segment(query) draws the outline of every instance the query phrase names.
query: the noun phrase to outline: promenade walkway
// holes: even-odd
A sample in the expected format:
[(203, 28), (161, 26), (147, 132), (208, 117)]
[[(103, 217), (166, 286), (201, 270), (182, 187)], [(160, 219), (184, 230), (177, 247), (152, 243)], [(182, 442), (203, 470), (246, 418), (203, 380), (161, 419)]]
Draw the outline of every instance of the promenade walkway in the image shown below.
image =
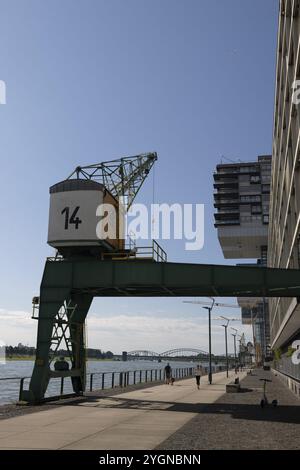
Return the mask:
[[(206, 405), (199, 414), (157, 447), (161, 449), (168, 450), (174, 449), (178, 450), (187, 449), (193, 450), (206, 449), (262, 450), (300, 450), (300, 399), (289, 390), (272, 372), (267, 372), (259, 369), (254, 371), (254, 376), (247, 376), (242, 382), (244, 392), (236, 394), (225, 394), (212, 403)], [(261, 378), (267, 378), (273, 381), (267, 384), (267, 396), (269, 401), (278, 399), (278, 407), (274, 408), (270, 406), (263, 409), (260, 408), (259, 404), (262, 397), (262, 383)]]
[(226, 372), (221, 372), (213, 376), (213, 385), (208, 385), (207, 376), (202, 378), (201, 390), (197, 391), (194, 378), (176, 381), (173, 386), (164, 384), (128, 392), (103, 396), (100, 392), (83, 400), (60, 405), (49, 409), (6, 419), (0, 420), (0, 449), (107, 449), (154, 449), (192, 420), (209, 404), (216, 402), (225, 392), (226, 383), (233, 380), (234, 372), (230, 372), (230, 378), (226, 380)]

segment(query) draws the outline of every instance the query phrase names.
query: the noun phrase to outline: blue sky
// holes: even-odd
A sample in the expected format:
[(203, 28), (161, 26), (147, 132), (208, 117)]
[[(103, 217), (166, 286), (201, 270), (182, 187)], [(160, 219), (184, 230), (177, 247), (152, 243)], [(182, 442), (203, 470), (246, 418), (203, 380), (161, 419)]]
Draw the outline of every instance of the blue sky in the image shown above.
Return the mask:
[[(255, 159), (258, 154), (271, 153), (278, 1), (274, 0), (209, 0), (78, 0), (74, 1), (0, 0), (0, 79), (7, 83), (7, 104), (0, 107), (1, 151), (1, 173), (0, 200), (1, 220), (0, 315), (2, 340), (11, 343), (35, 343), (36, 324), (30, 319), (31, 297), (38, 292), (45, 258), (54, 252), (46, 244), (49, 200), (48, 187), (67, 176), (79, 164), (88, 164), (153, 150), (157, 151), (159, 156), (155, 172), (155, 202), (205, 203), (205, 245), (200, 252), (186, 252), (181, 241), (163, 242), (171, 261), (207, 263), (224, 263), (213, 222), (213, 172), (222, 155), (233, 160)], [(185, 346), (207, 348), (206, 320), (196, 307), (182, 304), (179, 299), (136, 300), (96, 299), (91, 309), (88, 334), (90, 346), (118, 351), (146, 346), (153, 351)], [(150, 175), (136, 202), (152, 202), (152, 179)], [(223, 351), (223, 330), (215, 326), (215, 352)]]

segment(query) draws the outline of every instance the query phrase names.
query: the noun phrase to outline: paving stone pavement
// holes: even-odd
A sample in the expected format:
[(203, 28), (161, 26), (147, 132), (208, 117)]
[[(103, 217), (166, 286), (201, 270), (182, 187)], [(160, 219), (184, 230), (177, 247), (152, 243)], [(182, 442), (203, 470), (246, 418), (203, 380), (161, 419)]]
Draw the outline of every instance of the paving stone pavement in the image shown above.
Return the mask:
[[(199, 393), (199, 414), (159, 445), (156, 449), (175, 450), (234, 449), (246, 449), (261, 450), (265, 449), (276, 450), (287, 450), (300, 449), (300, 400), (271, 372), (255, 369), (252, 376), (247, 376), (242, 381), (243, 393), (225, 394), (212, 404), (201, 404), (201, 389)], [(278, 408), (269, 406), (261, 410), (260, 404), (261, 403), (263, 382), (259, 380), (264, 377), (270, 379), (273, 383), (267, 383), (267, 397), (270, 402), (274, 399), (278, 399)]]
[[(38, 405), (31, 405), (27, 404), (21, 405), (14, 403), (10, 404), (0, 405), (0, 420), (33, 413), (50, 410), (63, 405), (73, 404), (77, 404), (83, 401), (88, 397), (98, 396), (100, 392), (101, 396), (112, 396), (118, 394), (124, 393), (141, 389), (154, 387), (163, 382), (161, 381), (152, 381), (154, 382), (140, 383), (133, 385), (128, 385), (127, 387), (123, 388), (117, 386), (113, 389), (110, 388), (102, 390), (96, 390), (92, 392), (87, 392), (82, 396), (73, 397), (60, 399), (48, 402)], [(186, 378), (182, 379), (186, 381)]]
[[(78, 400), (74, 400), (67, 403), (63, 399), (60, 405), (56, 403), (51, 409), (0, 420), (0, 449), (71, 449), (100, 450), (119, 449), (125, 450), (138, 449), (143, 450), (155, 448), (199, 413), (199, 395), (194, 378), (189, 379), (175, 381), (174, 386), (161, 384), (148, 388), (139, 388), (116, 394), (111, 391), (108, 395), (104, 395), (101, 391)], [(214, 387), (211, 388), (204, 377), (201, 386), (201, 397), (202, 403), (213, 403), (224, 394), (226, 383), (230, 382), (235, 375), (231, 370), (229, 379), (224, 371), (214, 375)]]

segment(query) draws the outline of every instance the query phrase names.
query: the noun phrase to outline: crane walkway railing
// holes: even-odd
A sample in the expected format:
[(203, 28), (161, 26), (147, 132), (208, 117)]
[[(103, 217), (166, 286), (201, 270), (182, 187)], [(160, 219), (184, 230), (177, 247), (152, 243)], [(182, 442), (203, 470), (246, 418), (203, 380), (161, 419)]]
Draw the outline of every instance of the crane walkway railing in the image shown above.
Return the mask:
[(152, 245), (144, 246), (135, 246), (120, 252), (108, 252), (103, 254), (104, 258), (108, 258), (112, 260), (135, 260), (139, 259), (144, 260), (151, 260), (157, 262), (167, 262), (167, 254), (165, 250), (154, 240), (152, 240)]
[[(108, 258), (112, 260), (126, 260), (135, 259), (152, 260), (158, 262), (167, 262), (167, 254), (165, 250), (159, 245), (157, 241), (152, 240), (152, 244), (147, 246), (137, 246), (130, 241), (129, 245), (125, 249), (125, 250), (109, 252), (103, 252), (103, 259)], [(64, 261), (64, 257), (57, 252), (55, 256), (47, 257), (47, 261), (53, 261), (51, 262), (60, 261)]]

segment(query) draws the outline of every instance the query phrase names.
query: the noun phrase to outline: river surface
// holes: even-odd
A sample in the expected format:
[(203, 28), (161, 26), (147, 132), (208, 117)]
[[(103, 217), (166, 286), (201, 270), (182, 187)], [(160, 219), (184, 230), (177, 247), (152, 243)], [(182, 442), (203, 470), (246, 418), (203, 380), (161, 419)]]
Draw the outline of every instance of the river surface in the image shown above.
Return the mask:
[[(136, 371), (136, 381), (138, 382), (141, 378), (144, 383), (147, 370), (163, 369), (167, 363), (163, 361), (160, 363), (156, 361), (137, 360), (128, 362), (116, 361), (87, 361), (87, 390), (90, 383), (90, 374), (93, 373), (93, 389), (101, 388), (103, 379), (102, 375), (104, 372), (104, 388), (111, 388), (113, 379), (115, 385), (119, 385), (119, 372), (126, 371)], [(0, 404), (5, 404), (17, 402), (19, 395), (20, 377), (30, 377), (32, 373), (34, 361), (7, 361), (6, 364), (0, 364)], [(60, 379), (51, 379), (48, 387), (47, 396), (59, 395), (60, 391)], [(169, 361), (173, 371), (180, 368), (195, 367), (195, 362), (189, 362)], [(71, 385), (71, 379), (66, 377), (64, 385), (64, 393), (70, 393), (73, 391)], [(24, 389), (28, 389), (29, 383), (29, 379), (24, 380)], [(130, 383), (133, 383), (133, 372), (129, 376)], [(1, 380), (4, 378), (11, 378), (14, 380)], [(150, 381), (150, 372), (147, 373), (148, 379)], [(206, 368), (208, 364), (202, 363)], [(111, 378), (114, 371), (114, 379)], [(155, 376), (155, 372), (153, 372), (153, 380)], [(159, 377), (159, 372), (157, 372), (157, 377)], [(142, 371), (141, 376), (139, 371)]]

